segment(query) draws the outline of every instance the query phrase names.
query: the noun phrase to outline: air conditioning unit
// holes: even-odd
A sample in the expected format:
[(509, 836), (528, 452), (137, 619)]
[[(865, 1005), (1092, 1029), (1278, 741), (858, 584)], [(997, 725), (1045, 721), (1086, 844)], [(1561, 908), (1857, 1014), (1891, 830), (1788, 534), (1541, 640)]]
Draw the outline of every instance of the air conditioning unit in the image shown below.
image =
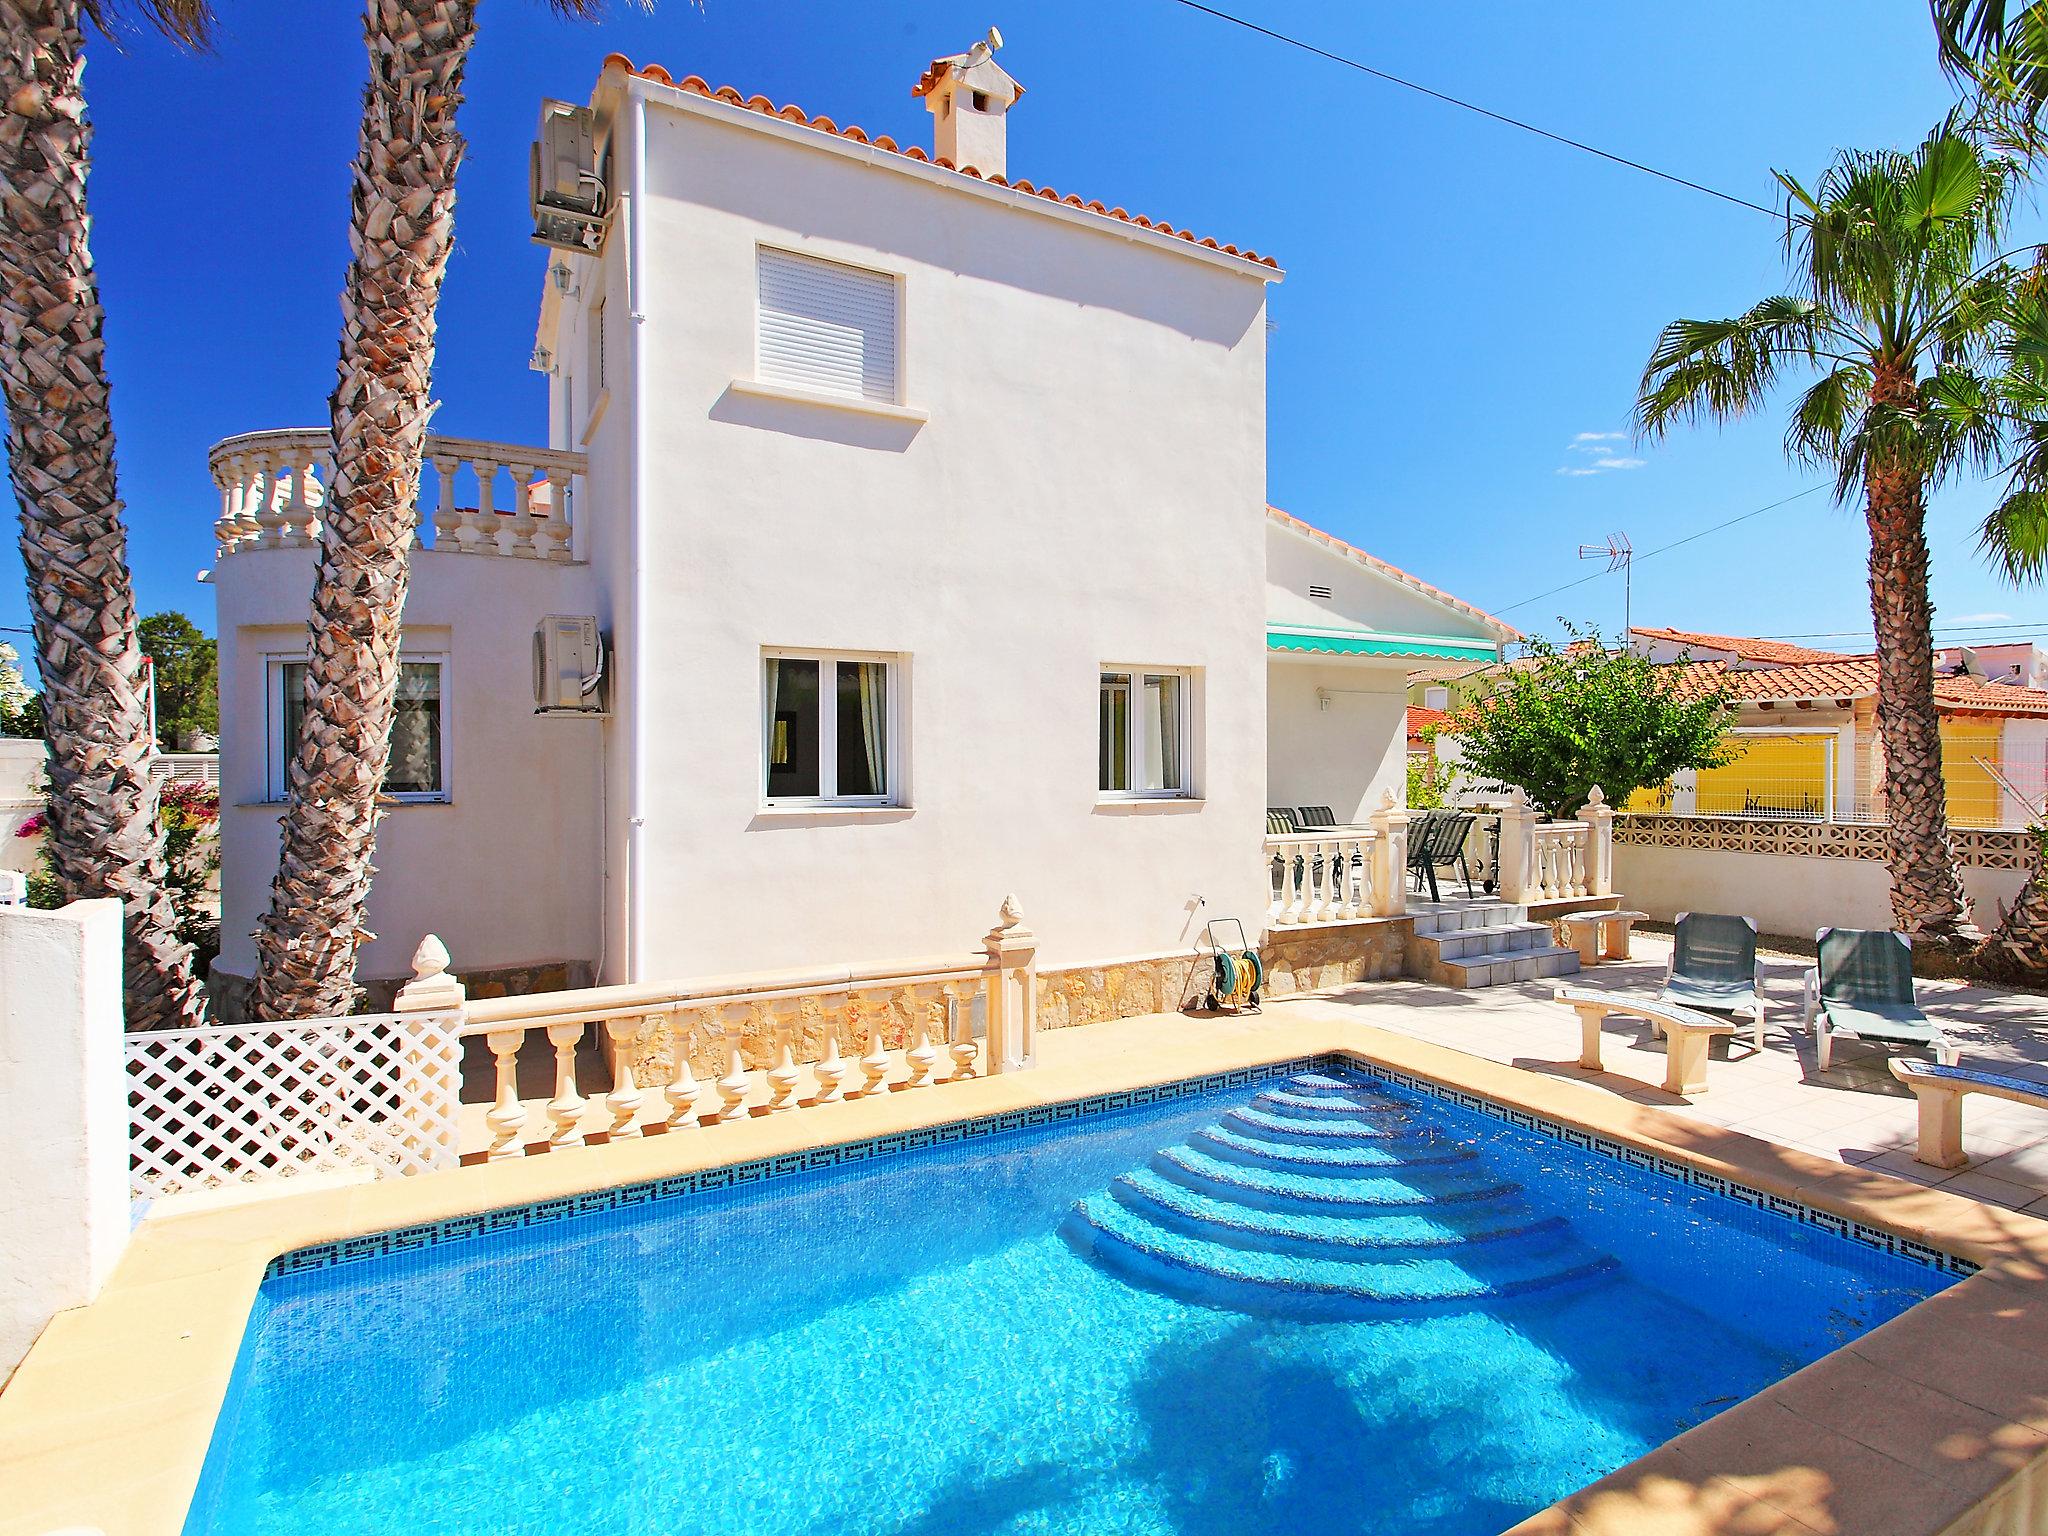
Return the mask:
[(605, 714), (608, 694), (604, 644), (595, 616), (550, 615), (544, 618), (534, 633), (534, 664), (535, 713), (542, 714)]
[(595, 114), (589, 109), (550, 99), (543, 101), (537, 138), (531, 148), (530, 197), (536, 243), (590, 254), (602, 249), (610, 218), (609, 201), (599, 157)]

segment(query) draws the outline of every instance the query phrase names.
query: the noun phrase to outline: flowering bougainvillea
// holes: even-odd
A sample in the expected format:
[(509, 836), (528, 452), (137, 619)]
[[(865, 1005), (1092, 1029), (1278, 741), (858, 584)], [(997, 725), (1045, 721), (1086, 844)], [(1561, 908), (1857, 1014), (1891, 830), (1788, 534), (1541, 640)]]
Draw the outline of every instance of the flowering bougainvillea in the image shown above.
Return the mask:
[[(222, 860), (214, 830), (219, 818), (220, 794), (216, 786), (193, 781), (166, 782), (160, 793), (158, 815), (165, 832), (168, 887), (178, 915), (177, 936), (195, 947), (201, 975), (218, 949), (219, 920), (211, 884)], [(30, 905), (51, 908), (62, 905), (66, 898), (56, 879), (47, 849), (29, 878)], [(32, 814), (16, 829), (15, 837), (31, 838), (45, 831), (48, 812)]]

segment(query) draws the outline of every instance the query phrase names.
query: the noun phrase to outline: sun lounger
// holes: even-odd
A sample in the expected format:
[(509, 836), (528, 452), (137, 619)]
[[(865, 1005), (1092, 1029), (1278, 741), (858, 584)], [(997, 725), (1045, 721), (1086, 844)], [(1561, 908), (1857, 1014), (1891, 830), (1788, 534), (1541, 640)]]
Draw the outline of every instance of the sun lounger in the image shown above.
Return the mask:
[(1660, 998), (1692, 1009), (1746, 1016), (1751, 1020), (1751, 1038), (1756, 1050), (1763, 1050), (1764, 1016), (1760, 967), (1757, 961), (1757, 925), (1753, 919), (1722, 914), (1682, 912), (1676, 919), (1671, 963)]
[(1817, 931), (1818, 964), (1806, 973), (1804, 1020), (1815, 1033), (1819, 1071), (1830, 1070), (1833, 1042), (1840, 1037), (1874, 1044), (1932, 1051), (1939, 1063), (1952, 1066), (1957, 1058), (1955, 1048), (1915, 1002), (1910, 937), (1898, 931), (1824, 928)]

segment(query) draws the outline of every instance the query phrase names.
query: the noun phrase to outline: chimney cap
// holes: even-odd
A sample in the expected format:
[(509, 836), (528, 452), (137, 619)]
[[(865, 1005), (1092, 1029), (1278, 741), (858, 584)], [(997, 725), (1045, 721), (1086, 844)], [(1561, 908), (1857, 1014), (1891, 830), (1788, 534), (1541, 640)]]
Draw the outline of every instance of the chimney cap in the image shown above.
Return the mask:
[(1024, 94), (1024, 88), (994, 61), (994, 54), (1004, 43), (998, 28), (990, 27), (986, 38), (977, 41), (966, 51), (932, 60), (913, 87), (912, 96), (926, 97), (945, 88), (975, 90), (1000, 99), (1004, 107), (1012, 105)]

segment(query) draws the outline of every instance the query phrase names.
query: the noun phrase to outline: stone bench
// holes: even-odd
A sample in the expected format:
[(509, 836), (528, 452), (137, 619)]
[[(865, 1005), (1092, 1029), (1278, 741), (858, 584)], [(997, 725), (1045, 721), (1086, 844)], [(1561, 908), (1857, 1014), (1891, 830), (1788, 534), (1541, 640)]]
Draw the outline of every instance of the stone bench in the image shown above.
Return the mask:
[(1949, 1169), (1964, 1167), (1968, 1161), (1962, 1147), (1962, 1101), (1967, 1094), (1976, 1093), (2048, 1110), (2048, 1083), (1961, 1067), (1897, 1058), (1888, 1063), (1893, 1076), (1913, 1090), (1918, 1105), (1918, 1144), (1915, 1160), (1934, 1167)]
[(1631, 929), (1634, 922), (1647, 919), (1649, 914), (1636, 911), (1588, 911), (1568, 914), (1559, 919), (1578, 953), (1583, 967), (1597, 966), (1603, 960), (1625, 960), (1630, 958)]
[(1666, 1091), (1685, 1098), (1706, 1092), (1706, 1065), (1710, 1043), (1713, 1037), (1734, 1035), (1737, 1026), (1730, 1020), (1711, 1016), (1681, 1006), (1629, 994), (1565, 987), (1554, 992), (1554, 1000), (1577, 1011), (1583, 1035), (1579, 1064), (1588, 1070), (1601, 1071), (1602, 1025), (1609, 1014), (1645, 1019), (1666, 1036), (1667, 1066), (1663, 1085)]

